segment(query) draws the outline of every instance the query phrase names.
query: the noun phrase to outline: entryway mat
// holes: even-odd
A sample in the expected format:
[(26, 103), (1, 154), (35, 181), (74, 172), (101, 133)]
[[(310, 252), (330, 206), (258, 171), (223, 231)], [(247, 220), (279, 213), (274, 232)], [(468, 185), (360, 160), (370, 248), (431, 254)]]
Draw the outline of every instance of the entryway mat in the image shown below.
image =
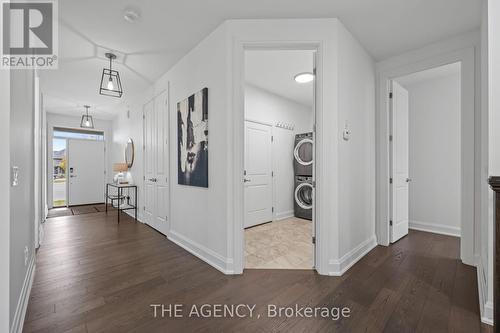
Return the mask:
[(73, 215), (79, 215), (83, 214), (94, 213), (99, 212), (94, 205), (90, 205), (92, 206), (80, 206), (70, 207), (73, 213)]
[(69, 216), (73, 215), (71, 209), (64, 207), (60, 208), (54, 208), (49, 210), (48, 213), (48, 218), (65, 216)]

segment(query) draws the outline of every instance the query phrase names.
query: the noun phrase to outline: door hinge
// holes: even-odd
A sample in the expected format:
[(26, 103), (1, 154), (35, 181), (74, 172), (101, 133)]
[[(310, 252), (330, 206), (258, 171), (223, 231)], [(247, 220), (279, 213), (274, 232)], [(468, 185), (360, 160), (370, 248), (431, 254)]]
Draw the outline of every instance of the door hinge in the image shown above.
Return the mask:
[(394, 225), (393, 224), (393, 221), (391, 219), (389, 222), (390, 226)]
[(145, 115), (143, 113), (143, 119), (145, 119)]
[(316, 244), (316, 238), (314, 235), (312, 238), (312, 244)]
[(271, 142), (275, 141), (274, 140), (274, 136), (271, 136)]
[(313, 132), (316, 132), (316, 124), (313, 124)]
[(274, 177), (274, 171), (272, 171), (271, 174), (272, 177)]
[(389, 98), (392, 99), (393, 98), (393, 94), (391, 91), (389, 94)]
[(393, 135), (391, 135), (393, 134), (389, 135), (389, 141), (393, 141)]
[(145, 181), (145, 176), (143, 176), (143, 180)]
[(272, 211), (274, 214), (274, 207), (272, 207)]
[(316, 181), (312, 181), (312, 187), (315, 188), (316, 186)]
[(391, 185), (393, 182), (393, 178), (391, 177), (389, 182), (390, 182)]
[(143, 210), (145, 210), (145, 208), (147, 207), (143, 206)]
[(246, 176), (247, 175), (247, 171), (245, 169), (244, 171), (244, 175)]

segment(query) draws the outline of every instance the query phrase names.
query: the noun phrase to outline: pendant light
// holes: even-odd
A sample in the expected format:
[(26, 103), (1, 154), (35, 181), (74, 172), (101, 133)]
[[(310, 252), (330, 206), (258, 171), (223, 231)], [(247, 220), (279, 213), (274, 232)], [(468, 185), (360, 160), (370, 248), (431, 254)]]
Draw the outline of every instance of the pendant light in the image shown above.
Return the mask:
[(94, 127), (93, 119), (92, 116), (89, 115), (89, 110), (90, 106), (88, 105), (84, 105), (84, 107), (86, 110), (86, 114), (84, 114), (82, 115), (80, 127), (85, 128), (89, 128), (93, 129)]
[(112, 61), (116, 59), (116, 55), (112, 53), (105, 53), (105, 57), (109, 59), (109, 69), (105, 68), (103, 70), (100, 87), (100, 94), (103, 95), (115, 97), (121, 97), (123, 93), (120, 77), (118, 71), (112, 69)]

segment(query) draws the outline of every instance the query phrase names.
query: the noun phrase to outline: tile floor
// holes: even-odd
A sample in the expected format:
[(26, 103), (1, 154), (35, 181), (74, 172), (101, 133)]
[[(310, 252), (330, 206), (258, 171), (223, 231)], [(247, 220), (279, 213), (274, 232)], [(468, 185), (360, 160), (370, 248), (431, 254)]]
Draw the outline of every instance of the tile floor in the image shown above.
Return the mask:
[(312, 228), (312, 222), (308, 220), (293, 217), (282, 220), (256, 226), (245, 230), (245, 268), (278, 269), (312, 269), (313, 263)]

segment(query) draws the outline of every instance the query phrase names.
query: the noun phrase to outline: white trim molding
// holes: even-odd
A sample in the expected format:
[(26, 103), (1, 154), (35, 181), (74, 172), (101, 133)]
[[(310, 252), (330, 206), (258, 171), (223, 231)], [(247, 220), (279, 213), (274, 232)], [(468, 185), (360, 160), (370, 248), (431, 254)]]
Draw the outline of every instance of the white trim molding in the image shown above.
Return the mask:
[(30, 260), (21, 291), (16, 309), (10, 330), (11, 333), (20, 333), (23, 331), (23, 327), (28, 304), (33, 282), (35, 273), (35, 254), (33, 253), (31, 260)]
[(219, 254), (204, 246), (196, 242), (191, 240), (180, 234), (170, 229), (169, 235), (167, 238), (174, 243), (215, 268), (225, 274), (235, 274), (232, 270), (227, 268), (232, 266), (232, 261), (225, 258)]
[(333, 276), (341, 276), (356, 263), (368, 253), (377, 246), (377, 241), (375, 235), (374, 235), (361, 243), (356, 247), (337, 260), (329, 260), (329, 271), (328, 275)]
[(461, 237), (461, 227), (456, 227), (440, 224), (431, 223), (413, 220), (409, 220), (409, 228), (415, 230), (416, 230), (451, 236), (457, 237)]
[(461, 62), (461, 164), (461, 210), (460, 214), (461, 228), (460, 257), (463, 263), (474, 266), (474, 226), (479, 222), (475, 220), (475, 188), (476, 176), (480, 169), (476, 164), (474, 152), (480, 147), (475, 138), (476, 133), (475, 120), (479, 115), (480, 110), (474, 102), (480, 88), (476, 85), (476, 58), (475, 51), (479, 40), (477, 32), (443, 42), (434, 44), (416, 51), (410, 52), (377, 64), (377, 116), (376, 120), (377, 136), (377, 159), (376, 163), (377, 175), (376, 208), (377, 206), (376, 229), (377, 238), (380, 245), (388, 246), (390, 242), (389, 236), (390, 232), (389, 222), (390, 218), (389, 155), (389, 83), (394, 78), (431, 68), (457, 62)]
[(294, 215), (294, 211), (292, 210), (289, 211), (279, 212), (275, 214), (275, 221), (278, 221), (293, 217)]
[(488, 299), (488, 295), (486, 279), (483, 266), (480, 259), (478, 259), (477, 270), (478, 289), (480, 310), (481, 321), (486, 324), (493, 325), (493, 302)]

